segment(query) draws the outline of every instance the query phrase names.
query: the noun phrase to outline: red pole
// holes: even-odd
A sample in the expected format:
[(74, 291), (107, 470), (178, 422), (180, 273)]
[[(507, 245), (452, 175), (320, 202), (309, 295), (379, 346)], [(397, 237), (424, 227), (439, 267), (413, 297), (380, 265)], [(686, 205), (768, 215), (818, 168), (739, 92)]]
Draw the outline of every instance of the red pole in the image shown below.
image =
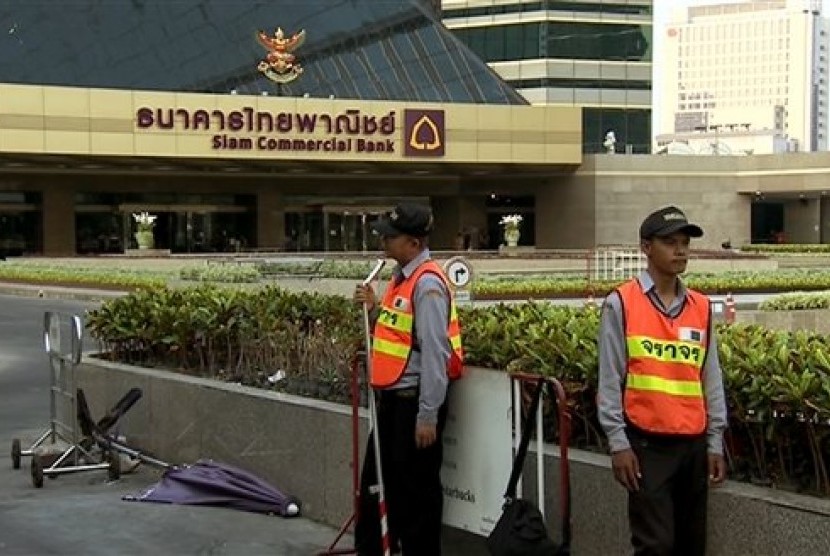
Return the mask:
[(352, 555), (357, 553), (356, 548), (349, 548), (339, 549), (335, 548), (357, 518), (360, 502), (359, 465), (359, 423), (360, 389), (359, 385), (360, 363), (366, 352), (358, 350), (353, 357), (351, 363), (351, 398), (352, 412), (351, 416), (352, 432), (352, 484), (353, 511), (351, 515), (343, 524), (334, 540), (325, 551), (319, 552), (317, 556)]

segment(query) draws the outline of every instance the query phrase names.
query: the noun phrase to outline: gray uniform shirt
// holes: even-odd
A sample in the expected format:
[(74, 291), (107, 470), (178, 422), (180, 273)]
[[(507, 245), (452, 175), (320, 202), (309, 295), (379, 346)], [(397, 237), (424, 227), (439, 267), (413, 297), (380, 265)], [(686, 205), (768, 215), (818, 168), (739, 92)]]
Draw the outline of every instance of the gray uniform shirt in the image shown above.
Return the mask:
[[(403, 376), (392, 388), (404, 388), (416, 386), (420, 387), (418, 422), (426, 424), (436, 424), (439, 407), (445, 402), (449, 379), (447, 373), (447, 367), (451, 353), (447, 330), (449, 319), (450, 295), (441, 278), (432, 273), (426, 273), (418, 279), (413, 292), (414, 314), (414, 338), (419, 350), (411, 351)], [(430, 250), (425, 250), (404, 267), (396, 266), (393, 272), (392, 281), (410, 277), (420, 265), (430, 259)]]
[[(629, 448), (630, 444), (625, 429), (622, 395), (627, 373), (627, 350), (623, 325), (622, 304), (618, 295), (612, 292), (604, 302), (599, 335), (599, 379), (598, 412), (599, 421), (608, 438), (611, 452), (615, 453)], [(723, 432), (726, 426), (726, 406), (715, 331), (712, 325), (708, 340), (707, 354), (702, 371), (702, 381), (708, 416), (707, 436), (709, 453), (723, 454)], [(645, 270), (638, 278), (643, 291), (664, 314), (671, 318), (678, 317), (687, 294), (685, 286), (679, 280), (677, 294), (670, 307), (666, 309), (657, 295), (651, 276)]]

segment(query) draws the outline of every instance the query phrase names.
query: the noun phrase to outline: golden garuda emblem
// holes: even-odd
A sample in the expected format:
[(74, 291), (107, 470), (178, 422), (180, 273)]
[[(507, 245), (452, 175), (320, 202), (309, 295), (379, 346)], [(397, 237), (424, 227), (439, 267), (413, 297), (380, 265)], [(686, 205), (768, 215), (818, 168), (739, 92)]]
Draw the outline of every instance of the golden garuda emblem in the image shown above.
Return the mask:
[(278, 27), (272, 37), (263, 31), (257, 31), (257, 39), (268, 51), (266, 58), (258, 63), (258, 70), (271, 80), (282, 84), (291, 82), (303, 73), (303, 69), (292, 52), (303, 44), (305, 37), (305, 30), (296, 33), (287, 39), (282, 29)]

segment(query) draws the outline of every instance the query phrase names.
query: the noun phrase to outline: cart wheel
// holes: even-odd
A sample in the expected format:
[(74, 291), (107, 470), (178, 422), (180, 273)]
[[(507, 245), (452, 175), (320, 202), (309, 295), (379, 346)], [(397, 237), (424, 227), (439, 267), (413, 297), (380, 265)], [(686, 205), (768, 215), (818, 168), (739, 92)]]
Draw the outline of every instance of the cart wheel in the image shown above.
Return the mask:
[(111, 481), (116, 481), (120, 479), (121, 473), (121, 465), (120, 456), (118, 452), (108, 452), (107, 458), (109, 462), (108, 473), (108, 479)]
[(12, 463), (14, 469), (20, 469), (21, 453), (21, 444), (19, 439), (13, 439), (12, 443), (11, 452)]
[(35, 488), (42, 488), (44, 483), (44, 471), (42, 463), (40, 460), (40, 455), (34, 454), (31, 461), (31, 469), (32, 481)]

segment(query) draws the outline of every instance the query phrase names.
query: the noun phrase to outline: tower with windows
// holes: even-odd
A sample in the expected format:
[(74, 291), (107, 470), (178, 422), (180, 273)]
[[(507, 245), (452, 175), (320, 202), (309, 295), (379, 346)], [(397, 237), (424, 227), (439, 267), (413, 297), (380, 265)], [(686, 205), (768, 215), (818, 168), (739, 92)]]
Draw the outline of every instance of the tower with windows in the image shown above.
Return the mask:
[(583, 150), (589, 153), (606, 152), (605, 139), (610, 130), (614, 132), (617, 152), (648, 153), (651, 143), (652, 61), (652, 0), (604, 0), (600, 1), (554, 0), (531, 1), (523, 0), (443, 0), (443, 19), (446, 26), (532, 104), (578, 105), (583, 107)]

